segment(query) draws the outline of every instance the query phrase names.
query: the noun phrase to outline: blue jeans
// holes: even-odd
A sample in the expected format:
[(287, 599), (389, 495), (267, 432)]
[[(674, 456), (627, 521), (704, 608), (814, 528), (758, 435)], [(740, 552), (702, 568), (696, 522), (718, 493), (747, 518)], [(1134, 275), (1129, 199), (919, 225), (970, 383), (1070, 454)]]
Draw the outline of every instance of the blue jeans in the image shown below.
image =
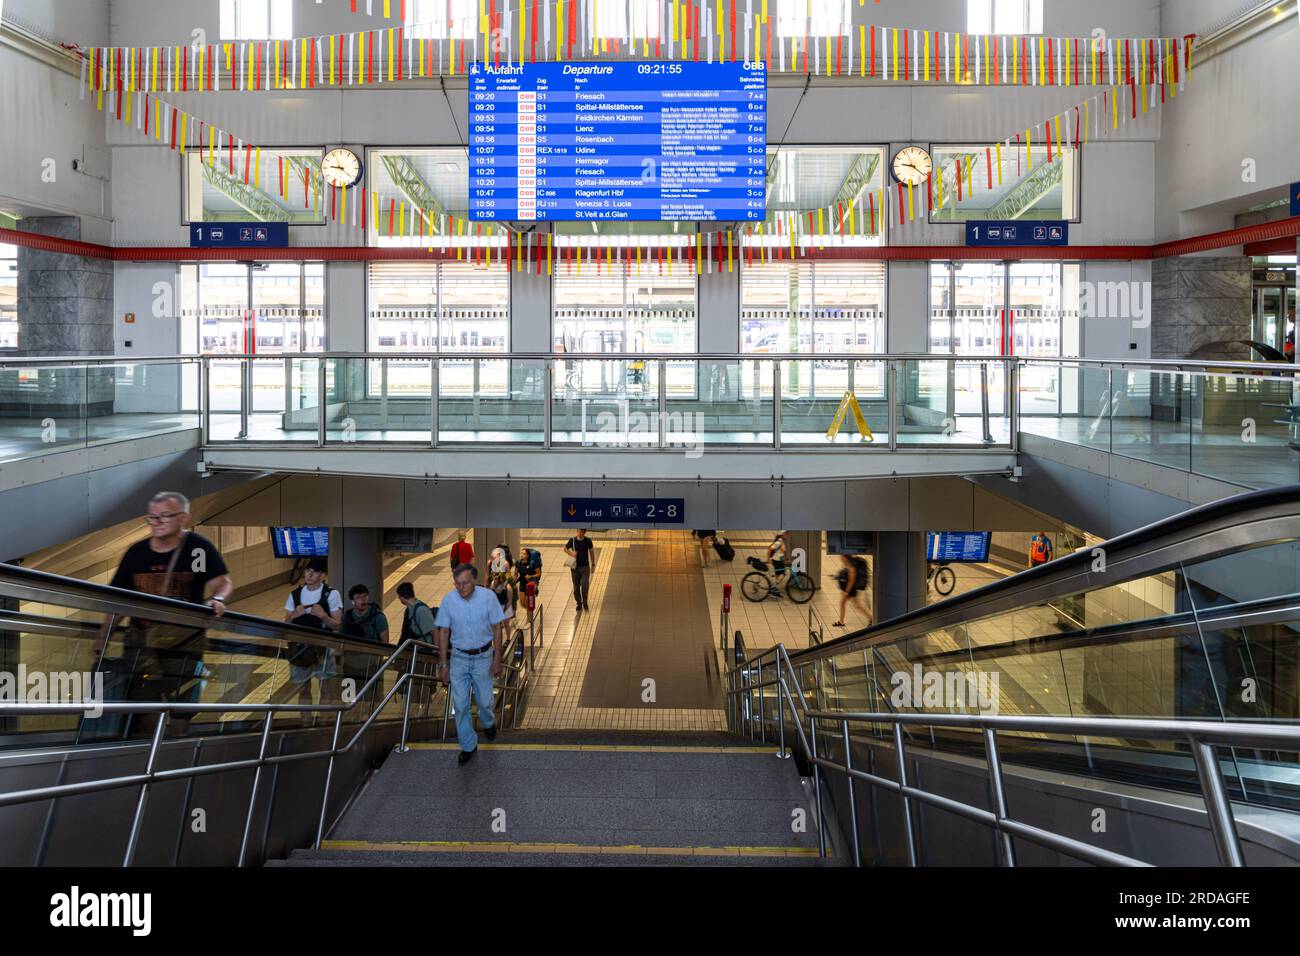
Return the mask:
[(494, 726), (492, 677), (490, 671), (493, 654), (490, 649), (476, 655), (469, 655), (452, 647), (450, 651), (451, 691), (458, 741), (462, 751), (471, 751), (477, 748), (477, 737), (470, 705), (471, 688), (485, 730)]

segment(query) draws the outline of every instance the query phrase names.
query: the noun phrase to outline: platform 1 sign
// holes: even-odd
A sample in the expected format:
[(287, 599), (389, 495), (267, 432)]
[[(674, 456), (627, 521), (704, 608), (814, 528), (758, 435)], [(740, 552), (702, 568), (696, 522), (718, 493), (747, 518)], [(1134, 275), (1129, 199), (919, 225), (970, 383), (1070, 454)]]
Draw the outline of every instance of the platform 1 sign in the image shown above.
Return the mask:
[(224, 222), (220, 223), (192, 223), (190, 229), (190, 248), (267, 248), (288, 246), (288, 224), (283, 222), (273, 223), (257, 223)]
[(1069, 241), (1069, 221), (989, 221), (973, 220), (966, 223), (967, 230), (966, 245), (972, 247), (999, 246), (1066, 246)]
[(643, 524), (684, 524), (684, 498), (572, 498), (564, 497), (562, 501), (562, 523), (573, 525), (604, 524), (638, 525)]

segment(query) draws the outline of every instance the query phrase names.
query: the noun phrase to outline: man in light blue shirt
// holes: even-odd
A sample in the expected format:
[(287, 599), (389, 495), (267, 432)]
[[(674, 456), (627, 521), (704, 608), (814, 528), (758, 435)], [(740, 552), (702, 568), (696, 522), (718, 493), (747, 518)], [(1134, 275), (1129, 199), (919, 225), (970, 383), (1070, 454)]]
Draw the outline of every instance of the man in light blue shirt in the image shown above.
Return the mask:
[(477, 570), (473, 565), (461, 564), (453, 571), (455, 590), (446, 596), (440, 604), (436, 619), (441, 671), (450, 686), (460, 749), (458, 764), (464, 765), (477, 751), (477, 736), (470, 707), (471, 688), (489, 742), (496, 739), (496, 728), (493, 710), (493, 679), (501, 672), (504, 612), (496, 595), (491, 589), (476, 586)]

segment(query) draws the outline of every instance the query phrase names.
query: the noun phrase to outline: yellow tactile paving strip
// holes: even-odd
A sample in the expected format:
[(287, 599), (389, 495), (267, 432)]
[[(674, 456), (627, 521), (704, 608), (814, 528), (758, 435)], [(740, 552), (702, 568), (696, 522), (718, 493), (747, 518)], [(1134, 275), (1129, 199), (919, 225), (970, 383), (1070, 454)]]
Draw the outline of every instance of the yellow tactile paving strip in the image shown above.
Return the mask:
[[(485, 751), (599, 752), (689, 753), (708, 754), (772, 754), (776, 752), (775, 747), (739, 747), (677, 746), (639, 745), (532, 744), (502, 744), (480, 743), (478, 749)], [(415, 743), (408, 746), (413, 750), (460, 750), (458, 743)]]
[(321, 849), (378, 852), (419, 852), (537, 854), (575, 854), (775, 858), (817, 858), (818, 850), (814, 848), (762, 847), (745, 846), (725, 847), (690, 846), (686, 847), (667, 847), (632, 845), (596, 845), (535, 843), (432, 841), (367, 842), (363, 841), (327, 840), (321, 842)]

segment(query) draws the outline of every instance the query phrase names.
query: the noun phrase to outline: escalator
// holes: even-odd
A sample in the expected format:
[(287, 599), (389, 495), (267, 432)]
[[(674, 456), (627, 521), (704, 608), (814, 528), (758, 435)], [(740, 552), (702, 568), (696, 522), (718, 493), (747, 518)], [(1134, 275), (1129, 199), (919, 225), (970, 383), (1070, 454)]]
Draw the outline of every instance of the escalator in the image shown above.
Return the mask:
[[(0, 834), (0, 866), (60, 865), (255, 865), (319, 843), (350, 805), (374, 769), (402, 742), (454, 739), (447, 688), (434, 678), (436, 652), (429, 644), (376, 645), (229, 611), (218, 619), (207, 608), (8, 565), (0, 565)], [(516, 726), (525, 702), (532, 661), (528, 636), (517, 630), (507, 641), (496, 689), (496, 711), (503, 727)], [(305, 657), (328, 658), (327, 679), (294, 684), (289, 663), (306, 648)]]
[(728, 674), (729, 727), (756, 740), (784, 742), (825, 798), (826, 837), (845, 855), (869, 864), (959, 865), (1117, 863), (1300, 862), (1300, 487), (1248, 494), (1208, 505), (835, 641), (796, 652), (777, 647), (735, 665)]

